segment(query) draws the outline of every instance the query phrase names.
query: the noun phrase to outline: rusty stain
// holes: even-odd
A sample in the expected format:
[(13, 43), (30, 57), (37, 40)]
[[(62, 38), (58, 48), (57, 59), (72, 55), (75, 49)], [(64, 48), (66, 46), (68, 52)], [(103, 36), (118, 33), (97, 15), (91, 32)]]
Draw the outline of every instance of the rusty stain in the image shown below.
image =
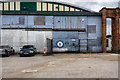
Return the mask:
[[(24, 25), (25, 21), (25, 17), (19, 17), (19, 25)], [(16, 25), (18, 25), (17, 23)]]
[(96, 33), (96, 25), (87, 25), (88, 29), (88, 33)]
[(34, 24), (37, 25), (45, 25), (45, 16), (34, 16)]

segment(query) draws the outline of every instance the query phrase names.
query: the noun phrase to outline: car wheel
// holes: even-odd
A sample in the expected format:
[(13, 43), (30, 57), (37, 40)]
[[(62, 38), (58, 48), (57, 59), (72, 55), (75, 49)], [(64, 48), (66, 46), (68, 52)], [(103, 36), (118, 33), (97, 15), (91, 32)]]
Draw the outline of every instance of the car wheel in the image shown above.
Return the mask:
[(10, 55), (10, 52), (7, 52), (7, 57), (11, 56)]
[(13, 49), (12, 55), (16, 54), (15, 53), (15, 51)]
[(24, 56), (20, 54), (19, 56), (22, 57)]
[(37, 55), (35, 54), (34, 52), (33, 56)]

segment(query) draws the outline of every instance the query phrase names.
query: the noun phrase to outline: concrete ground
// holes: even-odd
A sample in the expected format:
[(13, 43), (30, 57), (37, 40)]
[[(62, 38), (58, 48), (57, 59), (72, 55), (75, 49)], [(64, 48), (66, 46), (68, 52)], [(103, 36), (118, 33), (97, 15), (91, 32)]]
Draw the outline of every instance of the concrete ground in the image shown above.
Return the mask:
[(40, 54), (35, 55), (37, 56), (31, 57), (19, 57), (18, 55), (14, 55), (9, 57), (6, 57), (2, 58), (2, 71), (3, 69), (2, 76), (4, 78), (118, 78), (118, 55), (110, 54), (105, 54), (101, 53), (95, 54), (79, 54), (75, 53), (77, 54), (56, 54), (49, 56), (43, 56)]

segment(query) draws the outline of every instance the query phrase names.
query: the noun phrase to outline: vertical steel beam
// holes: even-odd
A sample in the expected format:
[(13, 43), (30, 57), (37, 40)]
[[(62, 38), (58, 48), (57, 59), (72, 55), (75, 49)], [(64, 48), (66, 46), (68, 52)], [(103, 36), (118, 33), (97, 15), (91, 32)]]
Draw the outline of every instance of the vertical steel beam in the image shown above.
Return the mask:
[(47, 12), (48, 10), (48, 1), (47, 3)]
[(2, 3), (3, 5), (3, 12), (4, 10), (4, 2)]
[(41, 11), (43, 11), (43, 2), (41, 2)]
[(10, 11), (10, 2), (8, 2), (8, 11)]
[(16, 11), (16, 2), (14, 2), (14, 11)]
[(54, 3), (52, 3), (52, 11), (54, 11)]

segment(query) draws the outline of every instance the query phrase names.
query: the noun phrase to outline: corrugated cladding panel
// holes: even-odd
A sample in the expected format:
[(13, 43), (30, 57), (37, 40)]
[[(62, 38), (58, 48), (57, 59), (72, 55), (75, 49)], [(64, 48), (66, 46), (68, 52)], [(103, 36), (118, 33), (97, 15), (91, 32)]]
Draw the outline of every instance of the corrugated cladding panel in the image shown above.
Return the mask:
[[(78, 31), (53, 31), (53, 50), (54, 52), (59, 51), (78, 51), (79, 50), (79, 46), (78, 35)], [(64, 47), (60, 48), (57, 47), (57, 42), (59, 41), (63, 41), (64, 45)], [(75, 41), (74, 42), (74, 40), (75, 40)]]
[[(88, 31), (88, 52), (102, 52), (102, 23), (101, 16), (88, 16), (88, 26), (86, 27), (90, 27), (94, 29), (88, 29), (91, 30), (97, 30), (95, 31)], [(95, 27), (96, 27), (96, 28), (95, 29)]]
[[(97, 37), (102, 37), (102, 23), (101, 16), (88, 16), (88, 25), (92, 25), (96, 25), (96, 31), (95, 32), (97, 33), (88, 33), (88, 39), (97, 39)], [(89, 27), (90, 26), (88, 26), (88, 27)]]
[[(72, 39), (53, 39), (53, 52), (59, 52), (57, 51), (61, 52), (64, 51), (62, 52), (69, 51), (77, 51), (78, 53), (79, 49), (78, 39), (75, 39), (75, 42), (72, 41)], [(59, 41), (63, 41), (64, 45), (62, 48), (59, 48), (57, 45), (58, 40)], [(73, 45), (74, 42), (74, 47)], [(66, 43), (67, 43), (67, 44), (66, 45)], [(62, 49), (62, 50), (61, 51), (61, 49)]]
[(35, 47), (36, 47), (38, 51), (43, 52), (44, 51), (44, 47), (47, 48), (47, 43), (46, 39), (49, 38), (47, 39), (52, 39), (52, 31), (26, 31), (22, 29), (22, 30), (17, 29), (15, 30), (7, 30), (9, 29), (5, 30), (3, 28), (2, 32), (2, 36), (1, 34), (2, 38), (2, 45), (8, 45), (12, 46), (15, 50), (16, 51), (18, 52), (23, 45), (27, 45), (27, 44), (31, 45), (35, 45)]
[(54, 16), (54, 27), (52, 28), (57, 29), (81, 29), (86, 28), (87, 24), (87, 17), (73, 16)]
[(53, 31), (53, 39), (78, 39), (78, 31)]
[(20, 15), (3, 15), (2, 18), (3, 24), (2, 22), (3, 26), (1, 27), (6, 28), (53, 28), (53, 16), (34, 16)]

